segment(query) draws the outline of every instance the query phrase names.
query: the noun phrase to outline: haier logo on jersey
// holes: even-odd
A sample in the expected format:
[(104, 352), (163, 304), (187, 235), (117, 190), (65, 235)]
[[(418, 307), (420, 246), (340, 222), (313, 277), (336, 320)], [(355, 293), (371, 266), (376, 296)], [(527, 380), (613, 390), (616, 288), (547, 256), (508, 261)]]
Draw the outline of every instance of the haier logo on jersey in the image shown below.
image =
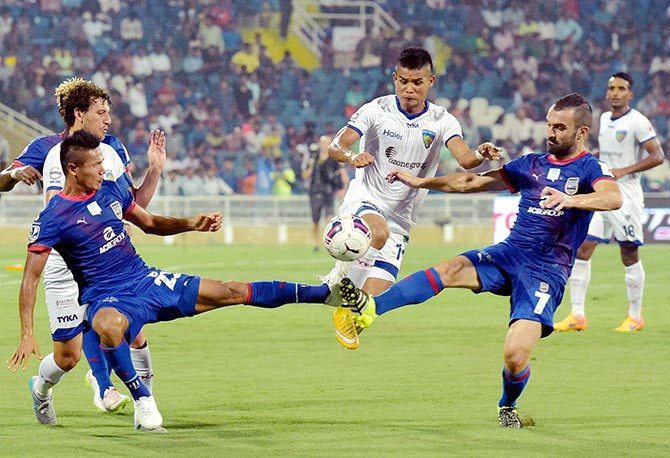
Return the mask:
[(102, 254), (106, 252), (123, 241), (126, 237), (125, 231), (116, 236), (113, 227), (106, 227), (103, 231), (103, 237), (107, 242), (99, 249), (99, 253)]
[(395, 132), (388, 129), (384, 129), (382, 133), (383, 136), (387, 136), (398, 140), (403, 140), (403, 135), (400, 134)]
[(394, 166), (406, 168), (410, 170), (418, 168), (423, 169), (426, 167), (425, 161), (424, 163), (414, 162), (406, 162), (395, 159), (397, 152), (393, 146), (388, 146), (385, 151), (385, 155), (388, 159), (390, 164), (394, 165)]
[(430, 148), (434, 140), (436, 135), (435, 132), (430, 131), (426, 129), (422, 130), (422, 137), (424, 145), (426, 149)]
[(617, 130), (615, 133), (615, 137), (618, 142), (622, 142), (625, 138), (627, 134), (627, 131), (625, 130)]

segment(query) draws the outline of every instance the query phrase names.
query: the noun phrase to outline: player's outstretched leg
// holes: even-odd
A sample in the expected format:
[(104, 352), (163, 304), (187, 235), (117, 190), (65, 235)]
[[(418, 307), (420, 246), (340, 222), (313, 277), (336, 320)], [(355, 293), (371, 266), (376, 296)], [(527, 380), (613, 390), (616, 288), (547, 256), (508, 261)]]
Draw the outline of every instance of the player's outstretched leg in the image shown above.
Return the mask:
[(329, 287), (330, 293), (325, 302), (326, 305), (337, 307), (342, 305), (341, 295), (339, 293), (339, 284), (342, 279), (347, 276), (351, 268), (351, 262), (339, 261), (338, 259), (328, 274), (322, 277), (319, 277), (321, 281)]
[(41, 424), (52, 425), (56, 424), (56, 415), (54, 407), (51, 387), (45, 396), (38, 395), (35, 390), (35, 385), (38, 379), (38, 376), (33, 376), (29, 381), (29, 387), (32, 398), (34, 411), (37, 419)]

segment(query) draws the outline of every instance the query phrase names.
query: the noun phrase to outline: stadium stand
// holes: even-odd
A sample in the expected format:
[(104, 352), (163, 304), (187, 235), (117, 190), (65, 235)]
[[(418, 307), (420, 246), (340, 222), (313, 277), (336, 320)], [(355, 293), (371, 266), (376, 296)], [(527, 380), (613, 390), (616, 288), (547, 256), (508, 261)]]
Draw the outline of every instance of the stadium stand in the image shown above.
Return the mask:
[[(306, 10), (320, 11), (320, 66), (308, 65), (294, 31), (285, 39), (279, 35), (280, 1), (220, 0), (149, 0), (145, 2), (92, 0), (33, 1), (5, 0), (0, 7), (0, 102), (54, 131), (62, 129), (51, 92), (61, 80), (74, 75), (92, 79), (111, 90), (114, 106), (113, 132), (127, 143), (136, 162), (136, 176), (142, 175), (144, 150), (133, 139), (138, 129), (163, 128), (178, 159), (192, 161), (197, 173), (232, 159), (235, 169), (223, 179), (238, 180), (248, 175), (245, 159), (261, 164), (280, 154), (298, 169), (304, 162), (304, 143), (310, 141), (308, 126), (314, 123), (318, 132), (345, 124), (345, 94), (352, 81), (360, 81), (362, 93), (369, 98), (391, 91), (390, 64), (402, 47), (412, 44), (427, 47), (436, 58), (438, 81), (432, 97), (448, 100), (457, 117), (466, 108), (480, 136), (505, 144), (510, 156), (541, 148), (544, 132), (544, 108), (549, 97), (576, 89), (589, 97), (598, 112), (603, 108), (603, 80), (614, 71), (629, 71), (636, 80), (634, 103), (653, 121), (666, 151), (670, 151), (669, 140), (670, 104), (670, 8), (665, 0), (640, 0), (633, 9), (625, 1), (561, 0), (550, 2), (524, 2), (519, 0), (427, 1), (384, 0), (376, 3), (401, 27), (365, 36), (350, 59), (341, 59), (332, 48), (332, 32), (342, 21), (324, 19), (335, 3), (297, 0)], [(286, 131), (296, 130), (294, 139), (283, 138), (278, 148), (257, 148), (263, 144), (262, 131), (248, 131), (250, 120), (262, 125), (272, 113)], [(203, 126), (210, 129), (217, 125), (223, 130), (223, 141), (214, 146), (191, 134)], [(670, 191), (668, 179), (655, 177), (650, 191)], [(259, 62), (252, 75), (232, 62), (253, 63)], [(248, 48), (254, 59), (239, 53)], [(352, 67), (340, 68), (342, 62), (355, 63)], [(238, 181), (228, 185), (239, 193)], [(147, 12), (161, 10), (159, 17)], [(453, 167), (447, 161), (444, 172)]]

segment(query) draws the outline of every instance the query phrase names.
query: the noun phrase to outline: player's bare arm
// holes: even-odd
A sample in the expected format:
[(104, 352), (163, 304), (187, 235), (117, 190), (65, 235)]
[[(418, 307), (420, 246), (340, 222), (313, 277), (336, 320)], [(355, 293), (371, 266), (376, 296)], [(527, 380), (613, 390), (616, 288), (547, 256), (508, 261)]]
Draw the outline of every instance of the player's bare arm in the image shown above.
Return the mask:
[(646, 171), (663, 163), (664, 161), (664, 152), (658, 138), (653, 139), (648, 141), (643, 145), (647, 155), (639, 161), (629, 166), (621, 168), (612, 168), (611, 171), (615, 178), (619, 178), (626, 175), (634, 173)]
[(437, 177), (431, 177), (423, 178), (415, 176), (407, 172), (399, 170), (395, 170), (386, 177), (390, 184), (399, 181), (411, 187), (428, 189), (448, 193), (468, 193), (484, 191), (498, 191), (507, 189), (507, 188), (498, 170), (489, 171), (483, 174), (476, 174), (469, 172), (459, 172)]
[(620, 208), (623, 202), (623, 198), (616, 182), (609, 180), (601, 180), (594, 185), (595, 192), (586, 194), (568, 195), (556, 189), (549, 187), (545, 187), (541, 193), (542, 199), (541, 206), (544, 208), (552, 208), (559, 210), (566, 208), (577, 208), (585, 210), (604, 211), (615, 210)]
[(152, 130), (149, 135), (149, 145), (147, 151), (147, 156), (149, 164), (145, 177), (141, 186), (135, 190), (135, 196), (137, 203), (143, 207), (148, 206), (157, 188), (162, 171), (166, 162), (166, 141), (165, 132), (160, 130)]
[(351, 150), (351, 146), (355, 144), (360, 139), (360, 135), (354, 130), (348, 127), (343, 127), (331, 142), (328, 148), (328, 155), (339, 162), (349, 163), (357, 168), (361, 168), (370, 164), (374, 161), (374, 157), (370, 154), (366, 152), (355, 153)]
[(24, 269), (19, 298), (20, 334), (20, 342), (14, 354), (7, 361), (9, 371), (16, 372), (20, 366), (25, 371), (31, 355), (35, 354), (38, 359), (42, 359), (37, 340), (34, 334), (34, 307), (36, 300), (37, 289), (41, 275), (49, 255), (49, 251), (39, 252), (41, 253), (28, 252)]
[(37, 181), (41, 180), (42, 178), (41, 174), (32, 166), (28, 165), (17, 167), (11, 165), (0, 173), (0, 192), (6, 192), (12, 190), (19, 181), (22, 181), (28, 185), (32, 185)]
[(479, 145), (476, 150), (472, 150), (461, 137), (452, 137), (447, 143), (447, 147), (462, 168), (469, 169), (476, 167), (486, 160), (499, 160), (501, 153), (501, 149), (489, 142), (486, 142)]
[(193, 218), (177, 218), (152, 214), (140, 206), (136, 204), (132, 211), (126, 215), (126, 219), (137, 226), (148, 234), (160, 235), (164, 236), (193, 231), (204, 232), (214, 232), (220, 230), (222, 223), (222, 214), (218, 212), (200, 214)]

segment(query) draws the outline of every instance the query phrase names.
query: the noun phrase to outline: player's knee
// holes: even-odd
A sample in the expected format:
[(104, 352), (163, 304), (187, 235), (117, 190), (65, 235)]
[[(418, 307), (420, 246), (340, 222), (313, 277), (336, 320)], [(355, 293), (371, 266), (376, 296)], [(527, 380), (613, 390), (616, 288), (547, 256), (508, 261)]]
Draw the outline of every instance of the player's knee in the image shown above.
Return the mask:
[(249, 298), (249, 288), (247, 283), (231, 281), (220, 283), (219, 303), (220, 306), (236, 304), (242, 304), (248, 302)]
[(70, 371), (76, 366), (79, 361), (81, 357), (81, 350), (74, 348), (70, 349), (66, 348), (56, 352), (54, 352), (54, 360), (58, 366), (60, 368), (65, 371)]
[(512, 374), (516, 374), (520, 372), (528, 365), (529, 357), (528, 352), (520, 348), (506, 348), (504, 355), (504, 363), (507, 370)]
[(460, 272), (461, 273), (463, 266), (459, 263), (454, 260), (444, 262), (437, 265), (434, 268), (438, 273), (444, 287), (448, 287), (453, 286), (458, 282)]
[(109, 347), (115, 346), (119, 344), (123, 338), (128, 322), (125, 316), (117, 310), (109, 308), (104, 308), (98, 311), (93, 319), (93, 327), (95, 331), (99, 336), (102, 345)]
[(372, 237), (371, 246), (372, 246), (378, 249), (382, 249), (386, 243), (390, 235), (390, 231), (387, 225), (375, 225), (372, 229)]

